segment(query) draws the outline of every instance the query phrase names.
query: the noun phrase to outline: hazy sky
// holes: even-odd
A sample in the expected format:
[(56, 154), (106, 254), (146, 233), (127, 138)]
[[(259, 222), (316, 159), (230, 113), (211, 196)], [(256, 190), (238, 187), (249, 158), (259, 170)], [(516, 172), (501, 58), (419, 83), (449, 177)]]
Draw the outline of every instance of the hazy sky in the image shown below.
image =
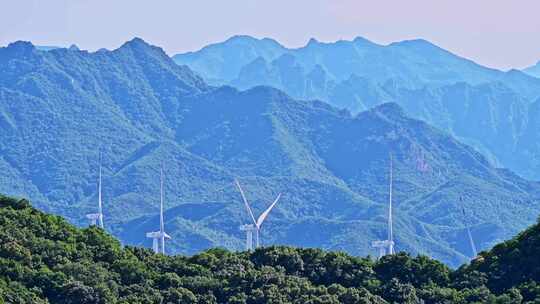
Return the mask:
[(0, 46), (16, 40), (31, 40), (34, 44), (66, 46), (74, 43), (84, 49), (115, 48), (135, 36), (162, 47), (170, 54), (199, 49), (208, 43), (222, 41), (233, 35), (240, 34), (274, 38), (286, 46), (297, 47), (304, 45), (311, 36), (323, 42), (362, 36), (375, 42), (384, 44), (405, 39), (424, 38), (444, 48), (482, 64), (503, 69), (524, 67), (536, 63), (540, 58), (540, 0), (318, 0), (99, 0), (0, 0)]

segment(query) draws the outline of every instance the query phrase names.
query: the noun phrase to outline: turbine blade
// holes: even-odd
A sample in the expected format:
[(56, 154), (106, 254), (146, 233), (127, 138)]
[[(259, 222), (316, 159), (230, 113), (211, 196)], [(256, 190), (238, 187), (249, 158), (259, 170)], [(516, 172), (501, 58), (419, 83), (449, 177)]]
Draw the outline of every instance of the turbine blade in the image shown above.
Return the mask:
[(101, 215), (102, 211), (102, 171), (101, 158), (101, 154), (100, 157), (99, 170), (98, 189), (98, 211)]
[(473, 254), (473, 258), (477, 256), (477, 250), (469, 227), (467, 225), (467, 231), (471, 248)]
[(238, 180), (236, 179), (235, 178), (235, 182), (238, 189), (244, 202), (250, 216), (254, 224), (257, 224), (257, 222), (247, 200)]
[(100, 150), (99, 157), (99, 171), (98, 192), (98, 215), (99, 227), (103, 229), (104, 228), (103, 221), (103, 209), (102, 204), (103, 206), (102, 199), (102, 153)]
[(164, 224), (163, 205), (163, 166), (161, 163), (160, 174), (160, 232), (164, 233)]
[(264, 211), (259, 217), (256, 223), (256, 226), (259, 227), (261, 226), (263, 222), (266, 218), (270, 212), (277, 203), (279, 200), (281, 196), (281, 192), (274, 201), (269, 207), (269, 208)]
[(393, 221), (392, 212), (393, 214), (392, 208), (392, 204), (393, 184), (393, 156), (390, 152), (390, 160), (389, 181), (389, 199), (388, 220), (388, 239), (391, 243), (393, 240)]

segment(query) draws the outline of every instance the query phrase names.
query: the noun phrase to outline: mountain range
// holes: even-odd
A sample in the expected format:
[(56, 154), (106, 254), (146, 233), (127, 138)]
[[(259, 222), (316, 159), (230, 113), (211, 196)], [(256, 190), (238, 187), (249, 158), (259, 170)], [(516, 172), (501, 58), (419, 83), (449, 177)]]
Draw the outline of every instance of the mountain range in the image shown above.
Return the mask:
[[(191, 254), (210, 247), (243, 248), (245, 236), (237, 227), (250, 221), (232, 181), (238, 177), (257, 213), (261, 212), (279, 192), (283, 198), (263, 226), (262, 244), (281, 244), (339, 250), (361, 255), (372, 253), (371, 240), (385, 238), (390, 154), (394, 160), (394, 192), (396, 249), (415, 253), (425, 253), (456, 267), (471, 256), (465, 227), (470, 226), (479, 247), (484, 249), (510, 237), (534, 221), (540, 210), (540, 184), (526, 180), (506, 169), (497, 168), (483, 155), (446, 132), (410, 116), (405, 106), (394, 103), (375, 103), (371, 109), (352, 114), (324, 102), (295, 99), (275, 88), (260, 86), (245, 90), (207, 83), (189, 68), (175, 63), (164, 51), (137, 38), (112, 51), (87, 52), (74, 48), (43, 51), (26, 42), (14, 42), (0, 51), (0, 192), (30, 197), (40, 209), (62, 215), (78, 225), (86, 225), (85, 213), (95, 212), (98, 157), (103, 154), (106, 228), (127, 244), (150, 245), (143, 233), (155, 230), (158, 222), (159, 182), (159, 164), (165, 165), (166, 229), (173, 238), (169, 248), (171, 252)], [(517, 83), (532, 79), (516, 73)], [(482, 84), (471, 85), (469, 97)], [(422, 89), (402, 88), (412, 92)]]
[(486, 155), (493, 165), (510, 169), (523, 177), (536, 180), (540, 179), (540, 148), (537, 144), (536, 135), (540, 130), (536, 118), (540, 100), (540, 79), (533, 77), (538, 68), (531, 68), (524, 71), (512, 70), (505, 72), (485, 67), (451, 53), (425, 40), (412, 40), (380, 45), (360, 37), (353, 40), (324, 43), (312, 39), (304, 47), (293, 49), (286, 48), (273, 39), (258, 39), (247, 36), (235, 36), (224, 42), (209, 45), (198, 51), (173, 56), (176, 63), (189, 67), (210, 83), (216, 85), (230, 85), (244, 90), (259, 85), (268, 85), (282, 90), (294, 98), (322, 100), (336, 107), (357, 113), (387, 102), (396, 102), (409, 114), (447, 132)]

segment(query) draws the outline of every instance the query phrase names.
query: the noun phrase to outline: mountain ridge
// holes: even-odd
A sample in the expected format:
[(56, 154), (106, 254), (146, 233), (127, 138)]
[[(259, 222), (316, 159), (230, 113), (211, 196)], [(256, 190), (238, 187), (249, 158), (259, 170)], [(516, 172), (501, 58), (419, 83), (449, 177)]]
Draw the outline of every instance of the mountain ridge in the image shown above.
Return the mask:
[[(182, 54), (172, 56), (176, 63), (189, 65), (206, 80), (210, 74), (214, 84), (227, 84), (244, 90), (259, 85), (269, 85), (284, 91), (295, 99), (319, 99), (338, 107), (357, 113), (386, 102), (397, 102), (412, 116), (426, 121), (452, 134), (485, 154), (495, 166), (510, 168), (525, 178), (540, 179), (538, 161), (540, 150), (537, 146), (532, 149), (532, 134), (524, 137), (529, 109), (540, 96), (540, 80), (519, 70), (502, 71), (482, 66), (468, 59), (456, 55), (422, 39), (401, 41), (384, 45), (379, 45), (361, 38), (350, 41), (343, 40), (331, 43), (324, 43), (312, 40), (305, 46), (293, 49), (284, 48), (273, 56), (248, 56), (243, 60), (223, 61), (218, 69), (216, 63), (205, 60), (212, 56), (208, 48), (205, 53), (195, 53), (199, 56), (196, 62), (187, 62)], [(211, 49), (220, 54), (232, 50), (227, 41), (210, 45)], [(219, 69), (236, 72), (220, 76)], [(259, 40), (252, 38), (250, 48)], [(211, 65), (214, 70), (210, 73), (206, 65)], [(243, 48), (236, 48), (236, 53), (242, 53)], [(463, 112), (468, 114), (467, 120), (463, 120)], [(470, 128), (471, 123), (479, 126)]]
[[(9, 128), (0, 134), (0, 166), (5, 174), (0, 181), (0, 191), (31, 197), (39, 208), (61, 214), (80, 226), (88, 224), (83, 214), (95, 212), (97, 161), (100, 148), (103, 153), (105, 219), (108, 229), (128, 244), (149, 246), (144, 234), (131, 232), (130, 225), (137, 224), (141, 231), (154, 231), (152, 217), (157, 211), (159, 192), (158, 164), (165, 163), (165, 209), (170, 210), (194, 202), (210, 211), (216, 202), (227, 206), (204, 217), (188, 218), (179, 213), (167, 219), (166, 226), (173, 239), (168, 248), (175, 253), (194, 253), (212, 247), (242, 248), (245, 236), (237, 227), (247, 222), (246, 213), (233, 183), (234, 178), (240, 179), (255, 210), (260, 211), (280, 192), (284, 193), (283, 199), (272, 213), (262, 232), (265, 244), (313, 245), (360, 254), (373, 253), (369, 240), (383, 239), (388, 189), (387, 174), (390, 152), (395, 156), (396, 247), (415, 253), (426, 253), (455, 266), (467, 260), (468, 255), (459, 195), (465, 196), (464, 206), (469, 209), (473, 232), (480, 248), (488, 248), (499, 240), (507, 238), (534, 221), (538, 211), (539, 185), (496, 169), (477, 152), (446, 133), (409, 116), (402, 106), (387, 104), (355, 115), (317, 100), (298, 100), (275, 88), (260, 86), (244, 91), (233, 88), (209, 86), (187, 67), (179, 66), (160, 50), (135, 40), (117, 50), (92, 53), (68, 49), (31, 53), (26, 57), (9, 49), (0, 49), (0, 75), (10, 75), (9, 79), (0, 77), (0, 124)], [(332, 238), (319, 238), (316, 243), (308, 240), (322, 232), (320, 227), (326, 227)], [(491, 214), (496, 204), (500, 217)], [(432, 206), (420, 211), (414, 206)], [(482, 234), (487, 229), (494, 233)]]

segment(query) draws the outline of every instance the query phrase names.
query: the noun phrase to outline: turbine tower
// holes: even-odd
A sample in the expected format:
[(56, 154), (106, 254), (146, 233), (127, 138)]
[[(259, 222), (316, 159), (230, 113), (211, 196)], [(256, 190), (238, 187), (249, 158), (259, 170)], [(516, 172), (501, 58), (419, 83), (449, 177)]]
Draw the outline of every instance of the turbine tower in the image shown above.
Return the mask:
[(101, 229), (104, 229), (103, 219), (102, 204), (102, 170), (101, 159), (101, 155), (100, 153), (99, 167), (98, 188), (98, 213), (86, 214), (86, 218), (90, 220), (90, 225), (94, 226), (98, 224)]
[(240, 226), (240, 230), (242, 231), (246, 231), (246, 251), (249, 251), (253, 249), (253, 232), (255, 229), (254, 225), (252, 224), (245, 224)]
[[(256, 235), (255, 241), (257, 249), (260, 245), (260, 233), (261, 227), (264, 221), (268, 216), (270, 212), (277, 203), (281, 196), (281, 192), (269, 207), (256, 219), (242, 189), (238, 180), (236, 178), (235, 181), (236, 185), (240, 193), (250, 216), (253, 222), (252, 230), (245, 230), (247, 234), (247, 239), (249, 239), (254, 228)], [(247, 240), (247, 247), (249, 245)]]
[[(471, 250), (473, 254), (473, 258), (477, 257), (477, 250), (473, 239), (472, 236), (469, 225), (468, 224), (466, 218), (466, 214), (465, 209), (462, 205), (462, 212), (464, 219), (468, 236), (470, 245), (471, 246)], [(463, 202), (463, 197), (460, 196), (460, 201)]]
[(147, 238), (153, 238), (153, 244), (152, 248), (155, 253), (160, 253), (165, 254), (165, 239), (172, 239), (165, 231), (164, 226), (163, 203), (163, 194), (164, 196), (163, 189), (163, 166), (161, 166), (160, 171), (160, 226), (159, 231), (152, 232), (148, 232), (146, 235)]
[(393, 159), (390, 153), (390, 159), (389, 182), (389, 197), (388, 220), (388, 236), (387, 240), (377, 240), (372, 242), (372, 247), (379, 249), (379, 258), (387, 254), (391, 255), (395, 253), (394, 251), (393, 230), (392, 204), (393, 177)]
[(389, 199), (388, 220), (388, 254), (392, 255), (394, 252), (393, 230), (392, 204), (393, 184), (393, 158), (391, 153), (390, 156), (390, 161), (389, 182)]

